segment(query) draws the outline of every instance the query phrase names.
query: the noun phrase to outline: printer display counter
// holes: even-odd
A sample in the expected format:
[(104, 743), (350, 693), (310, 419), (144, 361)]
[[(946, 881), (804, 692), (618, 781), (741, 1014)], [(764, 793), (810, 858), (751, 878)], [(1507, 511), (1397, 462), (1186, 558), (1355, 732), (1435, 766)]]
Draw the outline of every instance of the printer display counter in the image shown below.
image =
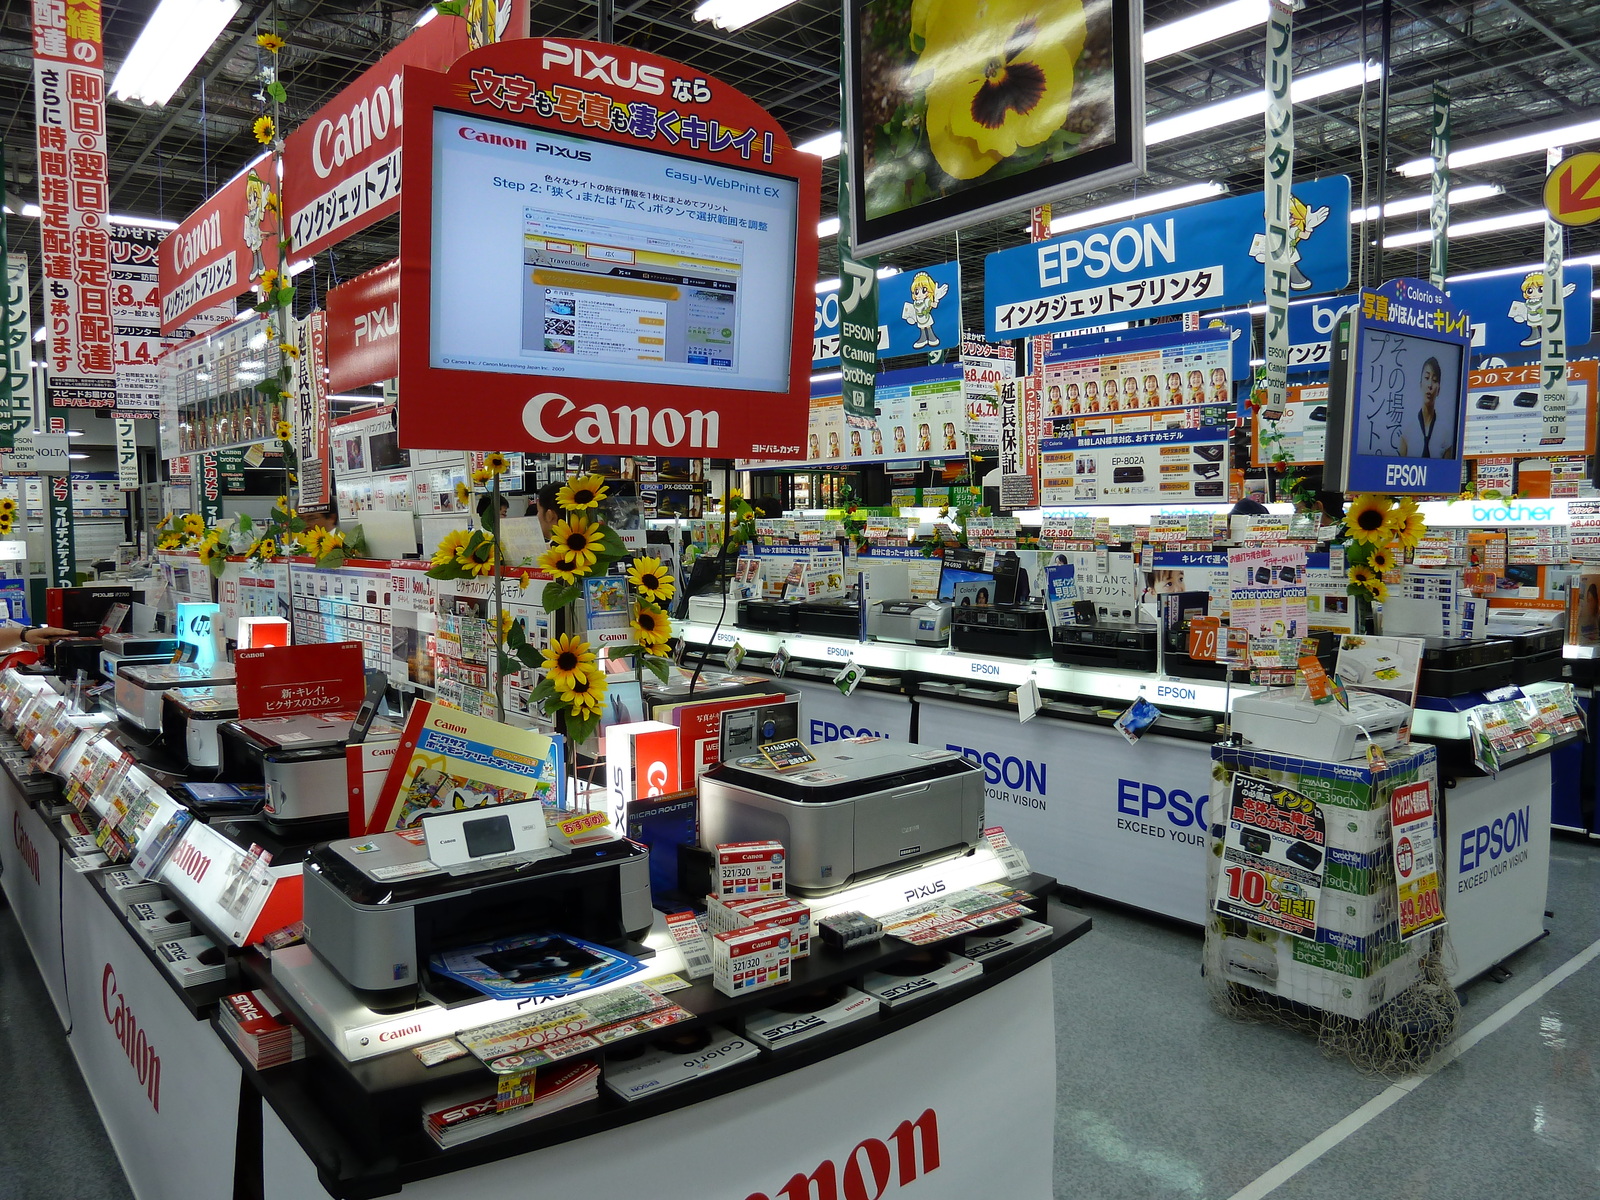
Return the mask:
[(61, 883), (63, 852), (41, 814), (34, 809), (34, 801), (41, 795), (54, 795), (55, 789), (42, 777), (28, 774), (29, 760), (24, 750), (8, 735), (0, 735), (0, 753), (5, 760), (0, 772), (0, 820), (4, 826), (0, 841), (0, 883), (64, 1028), (71, 1027), (61, 940)]
[[(647, 1088), (628, 1100), (603, 1083), (598, 1098), (486, 1137), (441, 1150), (422, 1131), (421, 1113), (428, 1100), (480, 1083), (492, 1095), (495, 1077), (470, 1057), (427, 1069), (406, 1049), (350, 1065), (317, 1033), (311, 1059), (248, 1076), (264, 1097), (264, 1196), (305, 1199), (316, 1185), (332, 1196), (452, 1197), (487, 1188), (520, 1195), (535, 1178), (542, 1194), (644, 1195), (656, 1200), (776, 1193), (795, 1172), (844, 1171), (861, 1140), (875, 1137), (893, 1152), (914, 1152), (927, 1197), (964, 1200), (984, 1189), (1017, 1196), (1048, 1194), (1054, 1133), (1055, 1084), (1050, 956), (1088, 931), (1090, 920), (1053, 901), (1039, 902), (1044, 933), (961, 974), (959, 981), (890, 1007), (873, 998), (828, 1023), (838, 1004), (880, 972), (919, 976), (925, 951), (891, 939), (837, 954), (819, 944), (796, 967), (792, 983), (731, 999), (702, 982), (668, 996), (695, 1016), (663, 1033), (614, 1044), (600, 1056), (605, 1079), (637, 1068), (641, 1046), (686, 1033), (684, 1059), (720, 1045), (731, 1065), (691, 1072), (673, 1087)], [(290, 1004), (264, 961), (249, 966), (252, 978)], [(1037, 875), (1015, 883), (1041, 897), (1053, 882)], [(1001, 1163), (992, 1152), (997, 1138), (1014, 1148)], [(987, 1098), (1002, 1091), (1009, 1099), (1001, 1114)], [(860, 1155), (857, 1172), (877, 1159)], [(764, 1015), (787, 1008), (789, 1020)]]

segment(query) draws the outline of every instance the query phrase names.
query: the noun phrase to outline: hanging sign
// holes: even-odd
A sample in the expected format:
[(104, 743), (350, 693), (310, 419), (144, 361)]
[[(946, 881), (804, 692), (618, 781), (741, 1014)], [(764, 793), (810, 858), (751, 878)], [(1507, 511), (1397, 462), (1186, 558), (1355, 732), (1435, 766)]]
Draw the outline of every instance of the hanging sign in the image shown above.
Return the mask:
[(71, 478), (65, 474), (56, 474), (46, 479), (48, 525), (50, 540), (50, 587), (71, 587), (77, 584)]
[(7, 273), (6, 312), (6, 353), (7, 387), (0, 391), (0, 397), (9, 397), (9, 404), (0, 414), (0, 447), (10, 448), (14, 434), (30, 428), (33, 424), (35, 403), (32, 364), (32, 330), (28, 260), (24, 254), (8, 254), (6, 259)]
[[(793, 149), (778, 122), (747, 97), (685, 65), (624, 46), (543, 37), (484, 47), (460, 59), (447, 75), (408, 71), (403, 110), (407, 130), (402, 203), (400, 443), (408, 448), (517, 450), (771, 459), (802, 455), (806, 430), (810, 339), (802, 307), (813, 295), (821, 161)], [(472, 420), (463, 420), (459, 397), (473, 397)]]
[(1444, 288), (1447, 282), (1450, 173), (1448, 159), (1451, 136), (1450, 123), (1450, 96), (1442, 85), (1436, 82), (1432, 90), (1432, 115), (1430, 153), (1432, 165), (1430, 195), (1430, 263), (1429, 280), (1434, 286)]
[[(878, 309), (877, 358), (903, 357), (956, 346), (961, 339), (959, 265), (954, 261), (897, 274), (877, 281)], [(841, 296), (849, 290), (836, 286), (815, 296), (812, 369), (816, 370), (839, 366)], [(1013, 351), (1006, 345), (1004, 352), (1009, 359)]]
[[(1263, 301), (1263, 264), (1267, 253), (1262, 194), (1258, 192), (1213, 201), (1150, 217), (1132, 218), (987, 255), (984, 285), (986, 336), (991, 340), (1011, 339), (1026, 334), (1076, 331), (1106, 323)], [(1350, 283), (1349, 178), (1339, 175), (1295, 185), (1290, 201), (1290, 293), (1336, 292)]]
[[(1567, 402), (1566, 367), (1568, 341), (1565, 320), (1563, 263), (1564, 259), (1564, 228), (1556, 221), (1548, 218), (1544, 223), (1544, 317), (1541, 327), (1541, 371), (1540, 410), (1546, 437), (1554, 442), (1564, 435)], [(1547, 151), (1549, 168), (1554, 171), (1559, 169), (1560, 148), (1552, 148)]]
[(156, 364), (164, 346), (161, 330), (158, 254), (164, 234), (156, 230), (118, 226), (113, 229), (110, 240), (112, 295), (112, 313), (114, 322), (116, 377), (116, 414), (141, 419), (157, 419), (160, 405), (160, 371)]
[(201, 486), (200, 491), (201, 503), (200, 514), (208, 527), (216, 525), (222, 518), (223, 512), (221, 500), (220, 472), (217, 452), (205, 452), (200, 455)]
[(327, 294), (328, 388), (337, 393), (395, 378), (399, 373), (399, 259), (395, 259), (332, 289)]
[(1584, 226), (1600, 220), (1600, 153), (1580, 153), (1565, 159), (1549, 173), (1543, 192), (1544, 206), (1552, 221), (1568, 226)]
[(136, 490), (140, 487), (138, 450), (135, 423), (131, 418), (119, 416), (114, 419), (118, 490)]
[(189, 319), (218, 304), (246, 293), (267, 265), (268, 239), (276, 236), (277, 226), (269, 199), (270, 155), (263, 154), (221, 187), (164, 239), (158, 253), (162, 334), (172, 335)]
[(38, 165), (40, 256), (42, 262), (46, 359), (50, 368), (46, 392), (57, 407), (111, 408), (115, 402), (115, 371), (113, 357), (104, 82), (99, 0), (35, 0), (33, 11), (33, 47)]
[(326, 333), (325, 314), (320, 310), (315, 310), (297, 324), (295, 342), (299, 352), (294, 361), (294, 386), (297, 409), (294, 422), (297, 459), (297, 507), (309, 511), (325, 510), (332, 502), (332, 477), (330, 459), (330, 427), (329, 404), (326, 382)]
[(1293, 11), (1287, 0), (1273, 0), (1269, 7), (1266, 40), (1266, 96), (1264, 167), (1265, 232), (1263, 248), (1264, 282), (1267, 309), (1264, 319), (1266, 401), (1262, 415), (1275, 420), (1284, 412), (1288, 362), (1288, 303), (1296, 259), (1291, 190), (1294, 162), (1294, 129), (1291, 93), (1292, 69), (1291, 43)]

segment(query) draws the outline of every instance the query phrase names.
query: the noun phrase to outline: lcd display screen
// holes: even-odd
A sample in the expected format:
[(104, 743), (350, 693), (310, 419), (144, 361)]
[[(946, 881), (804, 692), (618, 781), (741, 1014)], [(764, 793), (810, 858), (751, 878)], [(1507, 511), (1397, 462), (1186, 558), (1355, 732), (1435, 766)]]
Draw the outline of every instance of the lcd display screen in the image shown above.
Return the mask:
[(437, 368), (782, 393), (789, 390), (799, 184), (793, 179), (435, 109), (431, 365)]
[(514, 837), (509, 818), (502, 814), (463, 822), (462, 829), (469, 857), (475, 858), (511, 852), (515, 847)]
[(1462, 452), (1461, 438), (1464, 346), (1363, 324), (1357, 351), (1357, 376), (1353, 390), (1354, 428), (1351, 444), (1353, 455), (1406, 459), (1460, 459)]

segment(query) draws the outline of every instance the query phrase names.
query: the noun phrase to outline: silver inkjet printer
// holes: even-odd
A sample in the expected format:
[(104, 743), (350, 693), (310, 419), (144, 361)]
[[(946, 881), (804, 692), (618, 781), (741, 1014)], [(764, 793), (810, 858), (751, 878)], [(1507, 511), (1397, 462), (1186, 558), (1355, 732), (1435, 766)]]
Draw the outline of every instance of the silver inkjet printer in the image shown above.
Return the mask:
[(946, 646), (950, 640), (952, 601), (945, 599), (891, 599), (870, 603), (868, 611), (867, 635), (874, 640), (926, 646)]
[[(264, 784), (267, 789), (263, 815), (272, 825), (304, 828), (318, 822), (346, 821), (349, 812), (345, 751), (356, 715), (352, 710), (325, 713), (228, 721), (220, 727), (218, 739), (221, 752), (220, 780), (238, 784)], [(394, 721), (377, 717), (372, 724), (368, 740), (399, 735)]]
[(153, 633), (119, 633), (105, 634), (99, 640), (98, 665), (101, 678), (108, 680), (115, 680), (122, 665), (133, 665), (171, 662), (178, 652), (180, 642), (173, 635)]
[(232, 663), (219, 662), (209, 666), (186, 663), (125, 664), (118, 667), (114, 688), (114, 703), (118, 715), (134, 729), (149, 733), (161, 733), (164, 694), (174, 688), (231, 684), (236, 679)]
[[(547, 849), (530, 854), (514, 853), (508, 828), (512, 815), (487, 809), (461, 820), (465, 861), (442, 867), (429, 858), (429, 848), (394, 831), (325, 844), (313, 850), (303, 867), (305, 942), (346, 984), (379, 1005), (391, 1005), (423, 988), (454, 990), (452, 982), (428, 979), (429, 956), (457, 946), (530, 932), (557, 931), (640, 954), (638, 942), (652, 925), (647, 849), (625, 839), (564, 851)], [(531, 816), (543, 825), (543, 808), (534, 802)]]
[(701, 777), (701, 845), (769, 839), (781, 842), (788, 852), (788, 889), (803, 895), (822, 895), (929, 860), (964, 853), (981, 840), (984, 824), (984, 772), (962, 756), (910, 744), (880, 739), (869, 741), (842, 741), (810, 748), (817, 763), (778, 772), (757, 755), (717, 764)]
[(237, 687), (230, 684), (193, 687), (174, 688), (165, 693), (163, 701), (162, 726), (163, 741), (172, 756), (197, 769), (215, 769), (221, 766), (220, 729), (224, 724), (238, 718)]

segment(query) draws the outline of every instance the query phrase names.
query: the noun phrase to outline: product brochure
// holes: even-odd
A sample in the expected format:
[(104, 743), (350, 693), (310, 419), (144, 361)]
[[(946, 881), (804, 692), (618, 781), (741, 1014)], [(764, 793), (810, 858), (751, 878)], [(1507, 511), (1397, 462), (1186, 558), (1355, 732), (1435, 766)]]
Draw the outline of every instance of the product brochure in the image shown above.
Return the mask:
[(431, 957), (433, 970), (496, 999), (558, 997), (618, 980), (642, 969), (643, 964), (636, 958), (578, 938), (556, 934), (539, 934), (465, 946)]

